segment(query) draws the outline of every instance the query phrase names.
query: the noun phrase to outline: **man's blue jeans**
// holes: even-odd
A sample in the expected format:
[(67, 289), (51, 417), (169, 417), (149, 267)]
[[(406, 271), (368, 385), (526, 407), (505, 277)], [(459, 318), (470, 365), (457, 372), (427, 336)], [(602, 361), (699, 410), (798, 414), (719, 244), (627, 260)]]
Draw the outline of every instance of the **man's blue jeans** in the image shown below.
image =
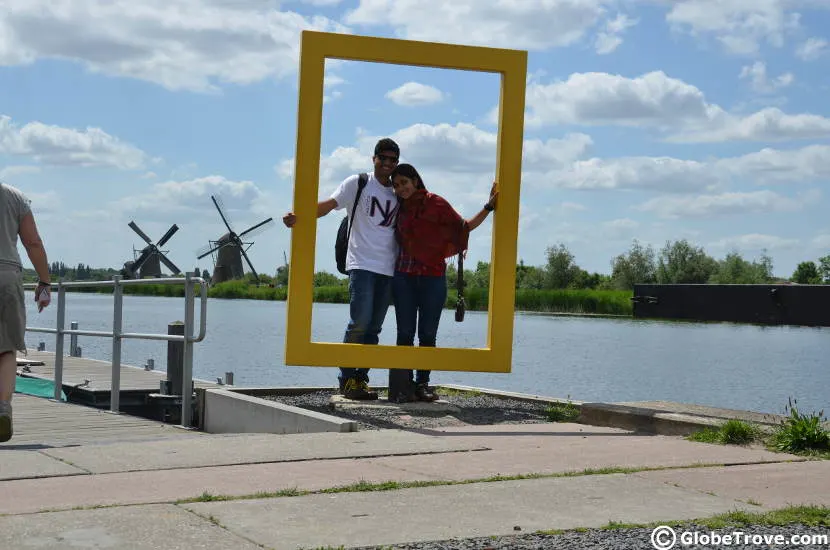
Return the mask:
[[(412, 275), (396, 271), (393, 282), (393, 298), (395, 306), (397, 325), (397, 345), (413, 346), (417, 327), (419, 346), (426, 347), (435, 347), (439, 323), (445, 304), (447, 295), (446, 276), (432, 276)], [(419, 384), (429, 384), (430, 370), (418, 370), (415, 381)]]
[[(391, 287), (392, 277), (364, 270), (349, 270), (350, 318), (343, 340), (344, 343), (358, 343), (374, 345), (378, 344), (380, 332), (389, 306), (391, 302)], [(343, 385), (347, 379), (353, 377), (368, 382), (368, 375), (369, 369), (341, 368), (340, 384)]]

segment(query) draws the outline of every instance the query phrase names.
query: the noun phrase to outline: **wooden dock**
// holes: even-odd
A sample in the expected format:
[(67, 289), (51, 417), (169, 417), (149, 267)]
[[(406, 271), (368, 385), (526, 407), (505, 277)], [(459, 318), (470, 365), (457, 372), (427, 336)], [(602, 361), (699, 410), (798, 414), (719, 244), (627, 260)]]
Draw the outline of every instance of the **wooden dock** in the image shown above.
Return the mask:
[(50, 399), (16, 393), (13, 398), (14, 436), (9, 442), (0, 445), (0, 450), (18, 448), (41, 448), (110, 443), (124, 441), (146, 441), (175, 438), (196, 437), (203, 436), (204, 432), (184, 429), (175, 425), (125, 414), (117, 414), (87, 406), (55, 401)]
[[(48, 398), (16, 393), (14, 399), (15, 443), (72, 444), (101, 440), (153, 439), (159, 437), (180, 437), (193, 432), (176, 426), (181, 422), (182, 396), (160, 394), (161, 381), (168, 379), (165, 371), (153, 370), (122, 364), (120, 370), (119, 413), (110, 412), (112, 369), (111, 362), (87, 358), (64, 356), (62, 386), (67, 402), (58, 402)], [(27, 349), (27, 356), (19, 355), (17, 373), (21, 377), (54, 382), (55, 353)], [(220, 388), (220, 384), (194, 379), (194, 388)]]
[[(69, 402), (89, 405), (101, 408), (109, 408), (112, 379), (112, 367), (110, 362), (88, 358), (64, 356), (62, 386)], [(143, 368), (122, 364), (120, 368), (120, 402), (125, 408), (139, 403), (143, 403), (148, 395), (160, 393), (160, 382), (167, 379), (166, 371), (156, 370), (147, 371)], [(54, 373), (55, 353), (29, 349), (26, 356), (18, 356), (18, 372), (19, 376), (48, 380), (54, 382)], [(202, 380), (193, 379), (194, 388), (220, 388), (219, 384)]]

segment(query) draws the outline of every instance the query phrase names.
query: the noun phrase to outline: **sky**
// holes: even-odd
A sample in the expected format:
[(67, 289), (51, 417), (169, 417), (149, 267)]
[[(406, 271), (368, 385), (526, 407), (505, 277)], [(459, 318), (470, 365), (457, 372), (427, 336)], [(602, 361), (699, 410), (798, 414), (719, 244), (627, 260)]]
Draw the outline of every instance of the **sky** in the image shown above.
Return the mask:
[[(0, 179), (28, 194), (51, 261), (119, 268), (145, 245), (127, 224), (133, 220), (155, 243), (175, 222), (180, 229), (163, 248), (180, 270), (213, 269), (211, 257), (197, 260), (197, 251), (227, 231), (209, 196), (219, 196), (237, 233), (273, 216), (276, 224), (254, 238), (248, 253), (258, 272), (272, 275), (290, 256), (290, 232), (280, 220), (292, 208), (300, 32), (306, 30), (528, 50), (522, 181), (499, 183), (520, 186), (518, 258), (528, 265), (544, 265), (546, 248), (565, 243), (580, 268), (610, 274), (612, 258), (628, 250), (634, 239), (660, 250), (667, 241), (686, 239), (719, 260), (732, 250), (756, 260), (765, 252), (773, 258), (775, 275), (789, 277), (799, 262), (830, 254), (830, 0), (296, 0), (4, 0), (0, 16)], [(499, 75), (350, 61), (326, 63), (319, 192), (323, 200), (350, 174), (371, 170), (374, 143), (389, 136), (401, 145), (402, 159), (419, 169), (429, 190), (446, 197), (461, 215), (472, 218), (485, 202), (495, 174)], [(315, 271), (335, 272), (334, 238), (344, 210), (318, 220)], [(491, 260), (491, 218), (474, 231), (464, 267)]]

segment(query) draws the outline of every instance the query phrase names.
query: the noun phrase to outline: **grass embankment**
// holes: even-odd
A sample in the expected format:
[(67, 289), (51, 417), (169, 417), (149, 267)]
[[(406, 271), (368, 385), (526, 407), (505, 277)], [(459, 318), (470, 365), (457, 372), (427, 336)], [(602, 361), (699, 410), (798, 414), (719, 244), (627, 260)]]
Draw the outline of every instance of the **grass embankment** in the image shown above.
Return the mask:
[[(515, 308), (520, 311), (585, 314), (623, 315), (628, 316), (632, 315), (631, 291), (605, 290), (533, 290), (521, 289), (516, 291)], [(208, 296), (212, 298), (229, 299), (277, 300), (284, 301), (288, 295), (285, 287), (280, 288), (264, 286), (259, 287), (242, 281), (227, 281), (209, 288)], [(180, 297), (184, 295), (184, 287), (180, 285), (128, 285), (123, 288), (124, 294), (129, 295)], [(349, 300), (348, 286), (341, 286), (314, 287), (313, 301), (319, 303), (334, 303), (347, 304)], [(488, 306), (488, 288), (468, 288), (464, 294), (468, 311), (486, 311)], [(113, 289), (106, 287), (95, 287), (84, 289), (72, 289), (72, 291), (111, 294)], [(457, 297), (455, 288), (449, 288), (445, 307), (454, 309)]]
[(689, 435), (688, 440), (717, 444), (747, 445), (753, 443), (758, 443), (770, 450), (830, 460), (830, 432), (826, 426), (827, 419), (824, 415), (824, 411), (805, 413), (798, 409), (797, 400), (790, 398), (785, 408), (784, 418), (772, 428), (762, 426), (736, 419), (728, 420), (716, 428), (706, 428)]

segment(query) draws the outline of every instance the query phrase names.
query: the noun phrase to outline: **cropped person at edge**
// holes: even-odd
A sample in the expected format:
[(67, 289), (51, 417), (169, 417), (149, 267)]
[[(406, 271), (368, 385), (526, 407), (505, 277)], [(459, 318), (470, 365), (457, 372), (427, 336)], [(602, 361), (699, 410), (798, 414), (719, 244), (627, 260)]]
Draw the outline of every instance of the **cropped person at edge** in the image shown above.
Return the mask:
[(16, 384), (17, 350), (26, 355), (25, 334), (26, 314), (21, 262), (17, 247), (19, 237), (39, 277), (35, 298), (40, 312), (50, 304), (50, 277), (45, 249), (37, 228), (28, 197), (16, 188), (0, 181), (0, 442), (9, 441), (13, 435), (12, 399)]

